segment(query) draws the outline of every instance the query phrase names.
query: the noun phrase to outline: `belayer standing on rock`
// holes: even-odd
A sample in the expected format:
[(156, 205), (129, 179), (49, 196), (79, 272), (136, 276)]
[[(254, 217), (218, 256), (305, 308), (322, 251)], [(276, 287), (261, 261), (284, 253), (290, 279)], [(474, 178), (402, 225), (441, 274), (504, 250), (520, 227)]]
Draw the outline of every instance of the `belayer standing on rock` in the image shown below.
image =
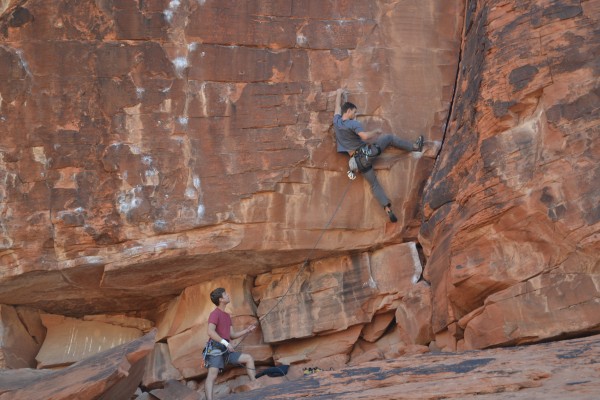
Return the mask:
[(336, 93), (335, 109), (333, 123), (336, 136), (338, 152), (347, 153), (351, 155), (349, 177), (354, 180), (354, 172), (359, 171), (369, 183), (373, 194), (388, 215), (391, 222), (398, 222), (392, 210), (390, 201), (382, 188), (372, 167), (372, 160), (390, 145), (403, 150), (415, 152), (422, 152), (424, 139), (421, 135), (414, 143), (400, 138), (392, 134), (382, 134), (381, 128), (370, 131), (365, 131), (362, 124), (356, 120), (357, 107), (349, 102), (342, 103), (343, 89), (338, 89)]
[(230, 303), (230, 298), (224, 288), (217, 288), (210, 293), (210, 300), (218, 307), (209, 314), (208, 323), (208, 332), (209, 340), (204, 352), (205, 362), (208, 369), (208, 374), (205, 383), (206, 400), (212, 400), (213, 396), (213, 387), (219, 371), (224, 368), (227, 363), (234, 364), (245, 364), (246, 370), (251, 381), (255, 381), (255, 368), (254, 361), (251, 355), (243, 353), (235, 352), (233, 346), (228, 342), (232, 339), (238, 338), (252, 332), (256, 327), (256, 325), (251, 325), (238, 333), (233, 330), (231, 317), (225, 310), (226, 306)]

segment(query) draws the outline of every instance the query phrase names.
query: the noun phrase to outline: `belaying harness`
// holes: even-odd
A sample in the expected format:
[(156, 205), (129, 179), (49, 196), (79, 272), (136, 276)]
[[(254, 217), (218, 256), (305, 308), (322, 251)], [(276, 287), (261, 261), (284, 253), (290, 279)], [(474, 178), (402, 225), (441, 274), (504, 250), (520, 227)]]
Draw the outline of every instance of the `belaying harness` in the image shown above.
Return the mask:
[(357, 170), (361, 173), (364, 173), (372, 169), (372, 159), (380, 155), (381, 153), (381, 149), (379, 145), (375, 144), (365, 144), (354, 152), (349, 161), (349, 167), (348, 176), (351, 180), (355, 179)]
[(218, 356), (226, 354), (229, 351), (226, 346), (209, 338), (205, 347), (202, 353), (203, 357), (204, 366), (207, 367), (206, 361), (208, 356)]

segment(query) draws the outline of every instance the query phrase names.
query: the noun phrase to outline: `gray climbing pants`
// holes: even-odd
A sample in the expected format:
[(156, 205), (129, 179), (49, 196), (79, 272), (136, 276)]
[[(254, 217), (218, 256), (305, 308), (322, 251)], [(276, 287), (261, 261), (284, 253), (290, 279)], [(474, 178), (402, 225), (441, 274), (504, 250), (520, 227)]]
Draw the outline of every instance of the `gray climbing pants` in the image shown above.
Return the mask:
[[(368, 171), (361, 173), (369, 183), (372, 193), (381, 206), (384, 207), (391, 203), (390, 202), (383, 188), (380, 184), (373, 168), (370, 168)], [(375, 144), (379, 146), (382, 152), (386, 148), (391, 145), (392, 146), (407, 151), (413, 151), (413, 143), (391, 134), (385, 134), (387, 135), (382, 135), (376, 140)]]

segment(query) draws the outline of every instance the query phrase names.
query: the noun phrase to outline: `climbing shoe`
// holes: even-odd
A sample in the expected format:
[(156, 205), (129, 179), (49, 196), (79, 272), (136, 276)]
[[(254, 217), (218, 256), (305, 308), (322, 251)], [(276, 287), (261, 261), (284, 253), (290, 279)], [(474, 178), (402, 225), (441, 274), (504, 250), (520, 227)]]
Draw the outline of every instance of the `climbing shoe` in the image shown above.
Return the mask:
[(388, 208), (386, 211), (388, 215), (390, 220), (392, 223), (396, 223), (397, 222), (397, 218), (391, 209), (392, 208)]
[(424, 139), (423, 135), (420, 135), (413, 145), (413, 151), (418, 152), (422, 152), (424, 143)]

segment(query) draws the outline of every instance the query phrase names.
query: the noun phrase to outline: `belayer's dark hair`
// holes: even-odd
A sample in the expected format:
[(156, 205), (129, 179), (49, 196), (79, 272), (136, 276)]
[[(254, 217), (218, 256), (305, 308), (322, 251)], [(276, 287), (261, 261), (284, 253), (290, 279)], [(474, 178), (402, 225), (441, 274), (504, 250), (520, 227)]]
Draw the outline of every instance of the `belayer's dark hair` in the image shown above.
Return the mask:
[(210, 294), (211, 301), (217, 306), (219, 306), (219, 301), (221, 297), (222, 297), (226, 290), (223, 288), (215, 288)]
[(356, 105), (350, 102), (345, 102), (341, 107), (341, 111), (343, 116), (348, 110), (350, 110), (357, 109)]

